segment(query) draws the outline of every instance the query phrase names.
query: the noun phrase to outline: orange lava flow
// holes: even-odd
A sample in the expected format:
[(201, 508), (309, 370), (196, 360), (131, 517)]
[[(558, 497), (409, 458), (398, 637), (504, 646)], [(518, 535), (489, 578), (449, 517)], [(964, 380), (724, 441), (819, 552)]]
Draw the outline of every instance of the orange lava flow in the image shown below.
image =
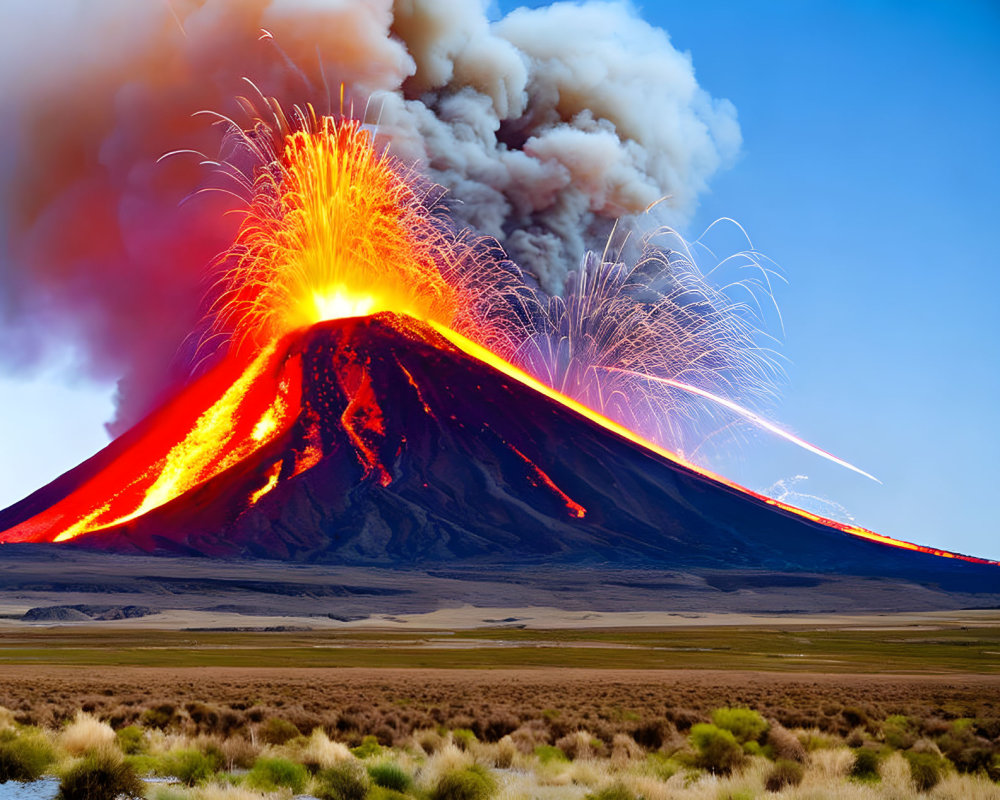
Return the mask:
[(266, 483), (262, 487), (251, 494), (249, 500), (250, 505), (255, 505), (261, 498), (272, 490), (277, 485), (282, 466), (279, 460), (266, 472)]
[(392, 477), (378, 454), (378, 445), (385, 432), (383, 414), (371, 385), (371, 377), (364, 365), (350, 365), (339, 378), (348, 401), (341, 416), (341, 424), (360, 459), (364, 468), (366, 477), (373, 474), (377, 476), (378, 481), (384, 488), (392, 483)]
[(111, 463), (53, 506), (3, 533), (1, 541), (67, 541), (89, 532), (126, 523), (184, 494), (243, 461), (285, 431), (297, 417), (301, 388), (301, 370), (299, 357), (286, 358), (277, 341), (249, 360), (229, 358), (184, 390), (169, 403), (119, 440), (126, 447)]
[(583, 506), (576, 502), (558, 487), (548, 474), (544, 471), (533, 461), (512, 444), (508, 443), (506, 445), (530, 467), (535, 475), (542, 483), (562, 500), (570, 514), (575, 517), (581, 519), (586, 516), (586, 510)]

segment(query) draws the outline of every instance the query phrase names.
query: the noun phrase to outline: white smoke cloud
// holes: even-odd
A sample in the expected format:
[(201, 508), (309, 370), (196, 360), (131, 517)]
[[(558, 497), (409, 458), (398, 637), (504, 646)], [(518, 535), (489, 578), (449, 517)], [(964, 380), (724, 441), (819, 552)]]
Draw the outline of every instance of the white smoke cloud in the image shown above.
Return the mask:
[(457, 220), (497, 239), (548, 291), (557, 293), (587, 247), (600, 246), (613, 219), (637, 213), (666, 195), (659, 208), (673, 225), (684, 223), (713, 173), (739, 150), (740, 134), (732, 104), (712, 99), (697, 85), (690, 59), (625, 3), (560, 3), (536, 10), (520, 9), (491, 24), (484, 4), (473, 0), (216, 0), (71, 0), (43, 3), (8, 0), (0, 42), (0, 131), (7, 145), (0, 158), (0, 317), (8, 343), (6, 364), (42, 362), (47, 343), (71, 341), (82, 352), (89, 370), (104, 377), (122, 376), (118, 430), (146, 412), (168, 380), (167, 366), (198, 313), (204, 265), (229, 242), (234, 220), (221, 214), (231, 205), (220, 195), (201, 195), (183, 206), (178, 204), (208, 179), (206, 170), (190, 160), (157, 158), (178, 147), (217, 152), (221, 133), (195, 112), (207, 109), (236, 114), (235, 95), (247, 92), (244, 75), (285, 104), (312, 102), (321, 110), (337, 110), (340, 82), (358, 111), (365, 107), (399, 157), (415, 160), (442, 186)]

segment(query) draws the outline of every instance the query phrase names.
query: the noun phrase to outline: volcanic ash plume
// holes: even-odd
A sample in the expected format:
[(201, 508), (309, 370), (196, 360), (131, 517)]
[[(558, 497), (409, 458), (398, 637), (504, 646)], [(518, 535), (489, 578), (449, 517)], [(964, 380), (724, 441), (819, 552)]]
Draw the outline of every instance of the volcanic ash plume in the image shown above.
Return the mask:
[(639, 212), (660, 198), (665, 222), (683, 222), (712, 173), (738, 150), (740, 138), (732, 105), (711, 99), (698, 86), (688, 57), (672, 48), (666, 34), (647, 25), (625, 4), (560, 4), (537, 10), (520, 9), (491, 24), (482, 4), (465, 0), (299, 0), (67, 1), (56, 15), (50, 7), (16, 0), (8, 6), (0, 54), (0, 112), (7, 144), (0, 159), (3, 193), (0, 199), (0, 313), (5, 328), (7, 368), (37, 364), (56, 343), (74, 342), (90, 372), (104, 378), (122, 376), (116, 433), (146, 412), (164, 388), (170, 362), (200, 313), (205, 265), (232, 242), (239, 221), (222, 213), (240, 204), (220, 192), (197, 192), (212, 178), (194, 159), (159, 157), (182, 147), (214, 155), (223, 137), (198, 110), (238, 114), (235, 97), (246, 92), (245, 76), (284, 105), (311, 102), (322, 111), (336, 110), (341, 82), (349, 103), (387, 138), (395, 155), (413, 161), (446, 190), (456, 220), (494, 238), (551, 293), (558, 293), (587, 248), (600, 248), (613, 219)]

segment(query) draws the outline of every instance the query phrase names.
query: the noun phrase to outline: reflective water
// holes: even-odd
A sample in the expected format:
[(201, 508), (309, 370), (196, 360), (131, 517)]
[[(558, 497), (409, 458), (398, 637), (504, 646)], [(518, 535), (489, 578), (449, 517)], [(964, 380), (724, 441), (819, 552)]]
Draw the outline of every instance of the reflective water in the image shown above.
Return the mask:
[(11, 781), (0, 785), (0, 800), (53, 800), (58, 792), (59, 782), (56, 778), (45, 778), (38, 781), (27, 783)]

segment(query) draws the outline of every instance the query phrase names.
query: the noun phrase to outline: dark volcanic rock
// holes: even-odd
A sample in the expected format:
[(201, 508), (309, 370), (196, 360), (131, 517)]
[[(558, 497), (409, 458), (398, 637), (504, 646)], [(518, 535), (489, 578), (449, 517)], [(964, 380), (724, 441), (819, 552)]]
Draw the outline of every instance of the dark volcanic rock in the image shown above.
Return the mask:
[[(865, 540), (773, 506), (647, 451), (461, 352), (421, 324), (392, 317), (374, 317), (316, 325), (289, 348), (287, 358), (302, 358), (302, 406), (296, 422), (285, 434), (201, 487), (128, 523), (74, 540), (75, 545), (116, 550), (383, 566), (477, 564), (653, 566), (675, 570), (763, 570), (785, 573), (825, 574), (895, 577), (975, 592), (1000, 590), (1000, 568), (915, 552)], [(0, 515), (0, 527), (18, 522), (43, 503), (35, 496)], [(248, 499), (280, 468), (278, 484), (253, 506)], [(53, 485), (49, 503), (82, 478), (71, 473)], [(721, 579), (716, 588), (728, 591), (755, 587), (754, 580)], [(786, 576), (789, 588), (806, 586)]]
[(86, 621), (97, 620), (102, 621), (139, 618), (159, 613), (156, 609), (144, 606), (130, 605), (122, 606), (78, 604), (41, 607), (32, 608), (21, 617), (22, 621)]
[(65, 622), (90, 621), (91, 617), (78, 609), (67, 606), (49, 606), (47, 607), (37, 607), (29, 609), (22, 617), (22, 621), (35, 622), (44, 622), (53, 621)]

